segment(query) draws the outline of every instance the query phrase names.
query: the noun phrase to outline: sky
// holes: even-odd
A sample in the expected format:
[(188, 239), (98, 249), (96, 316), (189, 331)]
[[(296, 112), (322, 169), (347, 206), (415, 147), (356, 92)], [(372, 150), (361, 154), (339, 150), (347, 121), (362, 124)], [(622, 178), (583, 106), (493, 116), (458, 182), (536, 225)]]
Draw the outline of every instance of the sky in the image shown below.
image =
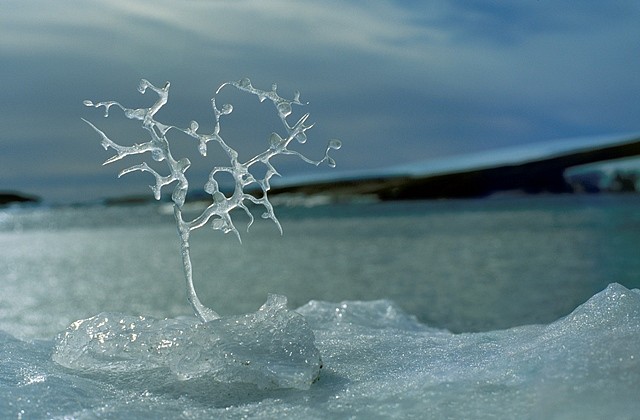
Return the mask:
[[(312, 158), (321, 158), (328, 139), (339, 138), (344, 146), (334, 154), (338, 172), (378, 168), (557, 139), (640, 131), (640, 3), (635, 0), (585, 1), (539, 0), (502, 2), (474, 0), (342, 0), (221, 0), (129, 0), (93, 1), (3, 0), (0, 5), (0, 190), (15, 190), (39, 196), (49, 203), (85, 202), (107, 197), (149, 193), (150, 174), (136, 173), (117, 179), (118, 171), (145, 160), (143, 156), (128, 157), (125, 162), (101, 166), (113, 153), (100, 147), (100, 138), (81, 118), (91, 121), (113, 140), (126, 145), (146, 141), (145, 132), (114, 109), (106, 119), (101, 111), (83, 106), (82, 101), (116, 100), (129, 107), (149, 107), (156, 99), (151, 92), (141, 95), (136, 89), (142, 77), (159, 86), (170, 80), (169, 102), (158, 114), (158, 121), (183, 128), (196, 119), (204, 132), (214, 127), (210, 99), (222, 82), (249, 77), (256, 87), (268, 90), (277, 82), (279, 95), (291, 98), (297, 89), (306, 105), (293, 110), (298, 117), (307, 111), (315, 125), (308, 133), (309, 141), (295, 148)], [(273, 108), (245, 95), (224, 92), (224, 100), (234, 105), (234, 112), (222, 121), (221, 135), (246, 159), (266, 149), (270, 132), (279, 130)], [(184, 154), (194, 163), (186, 175), (194, 176), (193, 188), (199, 188), (218, 158), (212, 149), (208, 160), (197, 157), (197, 143), (178, 136), (171, 145), (175, 155)], [(323, 174), (332, 169), (304, 165), (291, 156), (274, 161), (284, 177), (302, 174)]]

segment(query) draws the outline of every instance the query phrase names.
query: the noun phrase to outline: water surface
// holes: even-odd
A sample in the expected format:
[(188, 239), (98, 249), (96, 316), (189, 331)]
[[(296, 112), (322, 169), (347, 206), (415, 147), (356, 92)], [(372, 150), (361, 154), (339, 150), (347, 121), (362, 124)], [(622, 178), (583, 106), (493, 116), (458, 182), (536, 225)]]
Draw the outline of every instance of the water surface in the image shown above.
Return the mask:
[[(284, 230), (282, 238), (273, 224), (259, 219), (243, 236), (242, 245), (233, 236), (203, 228), (193, 234), (192, 251), (196, 287), (203, 302), (224, 315), (256, 311), (270, 293), (286, 294), (292, 307), (301, 306), (313, 299), (327, 301), (390, 299), (428, 325), (457, 332), (493, 330), (534, 323), (548, 323), (566, 314), (614, 281), (629, 288), (640, 287), (640, 196), (545, 196), (489, 199), (400, 202), (322, 206), (310, 208), (281, 206), (276, 209)], [(0, 273), (3, 292), (0, 301), (0, 329), (20, 337), (50, 337), (72, 321), (107, 310), (164, 317), (191, 314), (184, 291), (177, 237), (171, 214), (156, 206), (8, 210), (0, 212), (0, 263), (7, 268)]]

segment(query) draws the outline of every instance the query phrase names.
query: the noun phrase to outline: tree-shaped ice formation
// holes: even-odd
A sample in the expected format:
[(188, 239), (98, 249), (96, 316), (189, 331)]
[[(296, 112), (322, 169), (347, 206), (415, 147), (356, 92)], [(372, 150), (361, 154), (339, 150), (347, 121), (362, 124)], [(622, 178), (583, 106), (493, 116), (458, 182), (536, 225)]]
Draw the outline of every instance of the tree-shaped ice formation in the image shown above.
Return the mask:
[[(303, 105), (297, 91), (292, 99), (286, 99), (278, 95), (275, 83), (269, 92), (253, 87), (248, 78), (235, 82), (226, 82), (217, 89), (211, 101), (214, 113), (215, 125), (212, 133), (198, 133), (199, 125), (195, 120), (185, 129), (162, 123), (154, 119), (155, 115), (168, 101), (169, 81), (160, 89), (143, 78), (137, 90), (143, 94), (150, 88), (160, 97), (151, 107), (134, 109), (126, 107), (115, 101), (98, 102), (84, 101), (84, 105), (97, 108), (104, 107), (106, 118), (109, 114), (109, 109), (114, 105), (122, 110), (127, 118), (142, 121), (142, 127), (149, 133), (150, 141), (125, 147), (113, 141), (92, 123), (83, 119), (88, 124), (102, 137), (102, 146), (107, 150), (112, 149), (117, 153), (103, 163), (109, 164), (127, 156), (149, 152), (154, 161), (166, 162), (170, 174), (163, 176), (145, 162), (122, 170), (119, 176), (135, 171), (150, 172), (155, 178), (155, 184), (151, 188), (157, 201), (161, 198), (161, 188), (175, 182), (172, 197), (174, 214), (181, 243), (181, 252), (187, 287), (187, 296), (197, 316), (204, 322), (220, 318), (217, 313), (203, 305), (197, 297), (193, 283), (189, 246), (190, 232), (209, 223), (213, 229), (234, 233), (240, 241), (239, 233), (232, 220), (230, 212), (237, 208), (242, 208), (249, 218), (248, 228), (253, 222), (253, 216), (245, 202), (249, 202), (264, 207), (263, 218), (270, 219), (282, 230), (267, 195), (270, 188), (270, 178), (279, 174), (269, 160), (276, 155), (294, 155), (309, 163), (317, 166), (324, 162), (332, 167), (336, 164), (329, 154), (329, 150), (341, 148), (340, 140), (330, 140), (322, 160), (314, 161), (288, 147), (294, 139), (301, 143), (306, 143), (306, 133), (313, 125), (306, 125), (309, 114), (304, 114), (293, 126), (288, 123), (287, 118), (292, 112), (292, 105)], [(270, 135), (268, 149), (245, 162), (241, 162), (237, 152), (227, 144), (220, 134), (220, 119), (234, 110), (231, 104), (225, 104), (218, 108), (215, 97), (227, 85), (257, 96), (261, 103), (266, 99), (272, 102), (286, 131), (284, 137), (274, 132)], [(217, 143), (230, 160), (229, 166), (217, 166), (211, 171), (204, 189), (212, 198), (211, 204), (198, 216), (191, 220), (184, 220), (182, 212), (189, 186), (185, 174), (191, 163), (187, 158), (175, 159), (171, 152), (167, 134), (171, 129), (180, 131), (197, 140), (199, 153), (206, 157), (208, 143), (212, 141)], [(215, 176), (220, 172), (226, 172), (233, 177), (235, 185), (232, 193), (227, 195), (221, 192)], [(262, 177), (257, 177), (250, 173), (250, 166), (261, 162), (267, 169)], [(247, 186), (260, 188), (262, 194), (258, 197), (245, 191)]]

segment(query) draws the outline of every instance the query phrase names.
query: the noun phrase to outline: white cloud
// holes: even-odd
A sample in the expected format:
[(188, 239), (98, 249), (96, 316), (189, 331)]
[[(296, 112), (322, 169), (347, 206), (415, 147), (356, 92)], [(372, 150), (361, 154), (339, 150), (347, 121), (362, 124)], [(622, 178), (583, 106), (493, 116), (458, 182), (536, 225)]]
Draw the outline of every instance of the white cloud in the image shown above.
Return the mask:
[[(3, 0), (0, 4), (0, 121), (3, 139), (24, 138), (29, 132), (35, 141), (44, 142), (47, 134), (20, 125), (38, 113), (50, 126), (68, 146), (87, 139), (69, 130), (82, 114), (81, 99), (115, 99), (146, 103), (135, 90), (139, 76), (157, 83), (172, 80), (171, 122), (178, 124), (191, 118), (208, 118), (208, 101), (218, 82), (249, 75), (260, 87), (278, 81), (283, 93), (300, 89), (317, 124), (313, 135), (319, 138), (342, 137), (345, 145), (338, 158), (340, 168), (362, 167), (368, 160), (378, 166), (389, 159), (425, 158), (433, 152), (452, 153), (493, 145), (544, 139), (539, 136), (568, 137), (602, 131), (635, 131), (638, 127), (640, 80), (640, 59), (636, 40), (640, 38), (640, 5), (632, 1), (591, 2), (471, 2), (460, 0), (411, 1), (289, 0), (241, 0), (215, 1), (135, 0), (91, 1)], [(55, 168), (64, 168), (64, 156), (53, 156)], [(391, 139), (398, 148), (389, 153), (387, 139)]]

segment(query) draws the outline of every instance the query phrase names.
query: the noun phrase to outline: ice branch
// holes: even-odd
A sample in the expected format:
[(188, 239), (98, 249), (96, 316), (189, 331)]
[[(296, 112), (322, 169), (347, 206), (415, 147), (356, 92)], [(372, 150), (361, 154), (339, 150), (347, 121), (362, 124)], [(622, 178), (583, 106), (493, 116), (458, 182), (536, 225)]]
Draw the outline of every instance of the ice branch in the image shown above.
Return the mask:
[[(289, 145), (294, 139), (301, 144), (307, 141), (307, 132), (314, 124), (307, 125), (309, 114), (305, 114), (292, 125), (286, 120), (292, 113), (293, 105), (303, 106), (299, 92), (294, 93), (294, 99), (286, 99), (277, 94), (277, 87), (274, 83), (270, 91), (254, 88), (249, 79), (225, 83), (220, 86), (211, 100), (215, 121), (213, 133), (198, 133), (199, 124), (193, 120), (187, 128), (180, 128), (162, 123), (154, 119), (155, 114), (168, 102), (169, 81), (160, 89), (143, 78), (137, 90), (143, 95), (149, 88), (159, 96), (156, 102), (148, 108), (128, 108), (115, 101), (98, 102), (84, 101), (86, 107), (104, 108), (104, 116), (108, 118), (110, 108), (114, 106), (122, 110), (126, 118), (142, 121), (142, 127), (149, 135), (148, 141), (127, 146), (115, 142), (89, 121), (82, 119), (101, 136), (101, 144), (106, 150), (111, 149), (116, 153), (103, 163), (109, 164), (129, 156), (149, 153), (155, 162), (166, 162), (169, 174), (163, 176), (145, 161), (121, 171), (119, 176), (134, 172), (149, 172), (155, 179), (155, 184), (150, 186), (156, 200), (161, 198), (162, 188), (175, 182), (172, 198), (174, 205), (174, 213), (181, 241), (181, 249), (189, 299), (197, 315), (204, 321), (218, 318), (217, 314), (200, 303), (193, 287), (189, 246), (190, 232), (209, 223), (212, 228), (227, 233), (233, 233), (241, 241), (240, 235), (231, 218), (231, 212), (239, 207), (249, 218), (248, 229), (255, 219), (245, 202), (264, 207), (262, 218), (271, 219), (282, 233), (282, 228), (268, 199), (271, 178), (279, 173), (269, 160), (278, 155), (293, 155), (306, 162), (317, 166), (325, 162), (332, 167), (336, 165), (329, 153), (340, 148), (340, 140), (330, 140), (321, 160), (312, 160), (295, 150), (290, 149)], [(274, 132), (269, 137), (269, 146), (265, 151), (244, 162), (240, 161), (237, 151), (230, 147), (220, 135), (221, 118), (233, 112), (233, 106), (227, 103), (218, 108), (215, 97), (226, 86), (257, 96), (261, 103), (266, 99), (273, 103), (286, 132), (284, 136)], [(171, 152), (166, 134), (173, 128), (197, 140), (199, 154), (207, 156), (209, 142), (216, 142), (229, 159), (229, 166), (219, 166), (212, 169), (204, 188), (205, 192), (211, 195), (211, 202), (200, 215), (189, 221), (184, 220), (182, 211), (189, 185), (185, 174), (191, 163), (187, 158), (175, 160)], [(227, 197), (221, 190), (216, 178), (219, 173), (229, 173), (234, 179), (234, 191)], [(262, 177), (256, 177), (250, 173), (250, 167), (258, 162), (267, 168)], [(251, 193), (250, 187), (259, 187), (261, 193), (257, 196)]]

